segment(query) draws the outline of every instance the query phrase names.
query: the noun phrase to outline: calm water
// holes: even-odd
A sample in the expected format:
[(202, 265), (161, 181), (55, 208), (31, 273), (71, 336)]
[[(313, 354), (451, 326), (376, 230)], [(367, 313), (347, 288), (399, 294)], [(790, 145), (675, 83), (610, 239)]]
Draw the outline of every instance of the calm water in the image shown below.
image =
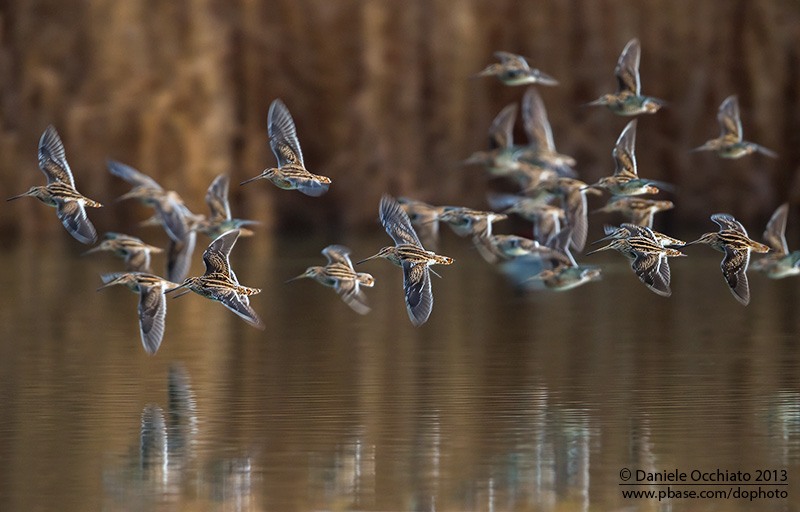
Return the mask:
[[(331, 291), (309, 280), (283, 285), (283, 281), (324, 260), (318, 251), (332, 241), (352, 246), (356, 258), (368, 256), (389, 241), (385, 236), (359, 240), (242, 239), (231, 257), (241, 283), (265, 289), (251, 301), (269, 328), (258, 332), (219, 305), (192, 295), (169, 301), (165, 339), (157, 356), (148, 358), (140, 345), (136, 315), (137, 296), (122, 288), (95, 293), (100, 273), (118, 269), (121, 263), (106, 254), (79, 258), (82, 249), (65, 235), (54, 242), (24, 241), (2, 250), (2, 342), (0, 348), (0, 510), (456, 510), (797, 510), (800, 505), (800, 296), (797, 280), (772, 281), (751, 275), (753, 302), (745, 309), (730, 296), (719, 271), (720, 255), (702, 246), (687, 251), (692, 256), (672, 263), (674, 297), (664, 300), (641, 285), (618, 254), (603, 254), (589, 261), (604, 266), (605, 279), (566, 293), (518, 293), (461, 240), (446, 235), (441, 250), (458, 261), (433, 282), (436, 301), (430, 322), (416, 330), (406, 318), (399, 270), (382, 260), (363, 264), (378, 282), (368, 293), (374, 310), (364, 318), (350, 311)], [(786, 491), (786, 500), (623, 499), (621, 469), (749, 472), (752, 484), (758, 470), (788, 470), (787, 487), (764, 484), (762, 489)], [(672, 487), (681, 490), (727, 490), (735, 484), (715, 487)], [(645, 486), (632, 489), (665, 490), (667, 486)]]

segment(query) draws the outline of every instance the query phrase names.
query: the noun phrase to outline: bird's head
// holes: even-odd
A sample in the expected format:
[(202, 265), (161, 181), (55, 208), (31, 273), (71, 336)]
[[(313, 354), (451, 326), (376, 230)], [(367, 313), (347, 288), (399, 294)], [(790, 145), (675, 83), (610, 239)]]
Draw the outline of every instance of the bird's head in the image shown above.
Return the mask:
[(7, 201), (11, 201), (17, 199), (28, 196), (42, 199), (48, 196), (49, 192), (45, 186), (32, 186), (28, 191), (22, 194), (17, 195), (7, 199)]
[(627, 239), (623, 238), (619, 238), (621, 239), (616, 239), (612, 240), (609, 244), (605, 246), (590, 252), (586, 253), (587, 256), (593, 254), (604, 251), (609, 250), (618, 250), (623, 247), (628, 243)]
[(379, 252), (374, 255), (359, 261), (355, 264), (360, 264), (366, 261), (378, 258), (394, 259), (396, 255), (396, 246), (387, 246), (382, 248)]
[(319, 266), (310, 266), (301, 274), (297, 276), (287, 280), (286, 283), (305, 278), (310, 278), (314, 279), (323, 272), (323, 267)]
[(718, 232), (710, 232), (704, 234), (698, 239), (694, 241), (688, 242), (685, 244), (688, 245), (704, 244), (713, 245), (718, 239)]

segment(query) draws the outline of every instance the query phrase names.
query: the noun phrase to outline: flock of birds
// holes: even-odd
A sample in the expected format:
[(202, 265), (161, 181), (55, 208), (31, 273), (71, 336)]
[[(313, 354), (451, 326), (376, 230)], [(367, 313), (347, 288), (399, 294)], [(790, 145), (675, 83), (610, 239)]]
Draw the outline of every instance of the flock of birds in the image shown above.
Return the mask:
[[(684, 256), (676, 247), (704, 243), (723, 253), (722, 273), (735, 298), (745, 306), (751, 298), (746, 273), (752, 252), (769, 253), (752, 265), (774, 279), (800, 274), (800, 251), (789, 253), (785, 238), (788, 204), (778, 207), (763, 233), (767, 246), (749, 238), (744, 227), (732, 215), (720, 213), (710, 217), (720, 228), (688, 243), (652, 230), (654, 214), (674, 207), (673, 202), (640, 197), (674, 189), (670, 184), (638, 177), (635, 154), (636, 120), (630, 121), (620, 135), (613, 150), (615, 172), (591, 185), (577, 179), (573, 157), (557, 153), (544, 104), (535, 87), (529, 87), (522, 98), (522, 117), (529, 144), (515, 144), (512, 135), (518, 104), (507, 105), (495, 118), (489, 130), (491, 149), (475, 153), (461, 163), (483, 166), (491, 176), (510, 179), (519, 185), (519, 193), (490, 193), (488, 199), (493, 211), (480, 211), (465, 207), (435, 206), (413, 199), (382, 196), (379, 207), (380, 220), (394, 243), (355, 264), (381, 257), (401, 267), (408, 315), (415, 327), (427, 322), (432, 310), (431, 265), (452, 265), (453, 259), (423, 248), (437, 245), (439, 223), (448, 224), (459, 237), (470, 237), (483, 258), (517, 269), (521, 263), (527, 269), (525, 279), (555, 290), (567, 290), (601, 278), (600, 268), (578, 265), (570, 250), (583, 251), (587, 236), (587, 194), (611, 194), (607, 204), (597, 211), (622, 213), (630, 222), (605, 227), (607, 245), (585, 255), (613, 249), (630, 258), (633, 271), (646, 286), (663, 297), (671, 294), (668, 258)], [(126, 271), (102, 275), (103, 286), (124, 285), (140, 295), (138, 311), (142, 343), (148, 354), (156, 354), (164, 335), (166, 311), (165, 294), (184, 289), (175, 298), (191, 291), (220, 303), (257, 328), (265, 327), (247, 298), (261, 290), (241, 285), (228, 260), (237, 238), (254, 234), (246, 227), (258, 222), (233, 218), (228, 200), (229, 176), (220, 174), (211, 184), (206, 195), (209, 216), (191, 213), (177, 192), (163, 189), (154, 179), (123, 163), (107, 160), (109, 172), (134, 186), (117, 200), (135, 198), (155, 211), (155, 215), (142, 224), (162, 226), (169, 237), (165, 278), (151, 271), (151, 254), (164, 251), (132, 236), (107, 232), (101, 242), (86, 253), (108, 251), (125, 260)], [(85, 244), (95, 244), (98, 236), (84, 209), (103, 206), (78, 192), (58, 132), (50, 125), (39, 141), (39, 165), (48, 182), (7, 200), (31, 196), (57, 209), (57, 214), (72, 237)], [(279, 164), (240, 184), (266, 179), (278, 187), (316, 197), (327, 192), (332, 180), (306, 170), (292, 115), (279, 98), (271, 104), (268, 115), (269, 144)], [(328, 264), (308, 267), (304, 273), (288, 281), (309, 277), (334, 289), (355, 312), (365, 314), (370, 310), (362, 287), (373, 287), (375, 280), (369, 273), (356, 272), (348, 247), (332, 244), (322, 250)], [(635, 38), (626, 45), (616, 65), (617, 92), (604, 95), (587, 105), (602, 105), (622, 116), (656, 113), (665, 102), (640, 94), (640, 42)], [(737, 158), (757, 152), (776, 158), (775, 153), (755, 143), (744, 141), (736, 96), (727, 97), (718, 110), (721, 135), (694, 150), (713, 151), (725, 158)], [(507, 85), (558, 85), (557, 80), (530, 66), (524, 57), (505, 52), (495, 53), (499, 60), (474, 76), (494, 76)], [(513, 213), (531, 222), (533, 238), (492, 233), (492, 225)], [(213, 239), (203, 254), (204, 275), (187, 278), (198, 232)]]

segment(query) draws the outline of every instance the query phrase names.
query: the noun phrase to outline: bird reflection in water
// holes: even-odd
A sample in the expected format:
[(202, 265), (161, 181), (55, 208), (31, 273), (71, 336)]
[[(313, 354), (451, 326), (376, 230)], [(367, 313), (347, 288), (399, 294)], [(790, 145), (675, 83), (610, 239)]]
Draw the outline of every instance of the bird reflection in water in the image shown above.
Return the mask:
[(472, 509), (501, 511), (512, 510), (589, 510), (590, 466), (591, 445), (598, 433), (591, 427), (588, 411), (581, 409), (563, 408), (553, 403), (547, 389), (537, 385), (527, 397), (518, 402), (527, 409), (519, 411), (519, 415), (499, 433), (498, 437), (514, 440), (505, 450), (496, 452), (484, 471), (471, 483), (460, 500)]
[(363, 429), (359, 427), (346, 441), (337, 444), (333, 453), (311, 453), (309, 459), (310, 500), (315, 506), (326, 510), (369, 510), (375, 508), (375, 458), (376, 454), (375, 445), (366, 441)]
[(770, 398), (768, 407), (759, 413), (764, 431), (772, 441), (769, 448), (773, 453), (771, 460), (779, 461), (779, 467), (786, 467), (791, 464), (794, 451), (800, 439), (800, 393), (788, 390), (779, 390)]
[[(630, 432), (628, 448), (628, 459), (625, 464), (625, 467), (631, 467), (651, 474), (660, 472), (660, 465), (656, 456), (654, 444), (652, 441), (651, 415), (646, 412), (637, 412), (632, 414), (630, 421)], [(642, 486), (642, 488), (653, 490), (658, 489), (658, 484)]]
[(107, 464), (104, 473), (104, 485), (106, 493), (106, 508), (110, 510), (152, 510), (169, 504), (190, 503), (196, 500), (222, 504), (225, 510), (250, 510), (253, 506), (251, 495), (252, 465), (249, 457), (214, 460), (202, 464), (197, 450), (198, 418), (195, 395), (188, 374), (182, 365), (175, 363), (170, 366), (167, 386), (168, 392), (166, 413), (158, 404), (148, 404), (142, 409), (138, 443), (120, 460)]
[(223, 510), (243, 511), (248, 510), (260, 510), (255, 504), (253, 493), (253, 465), (250, 457), (241, 457), (239, 458), (219, 459), (210, 462), (207, 467), (208, 474), (204, 478), (200, 479), (208, 488), (209, 497), (214, 504), (221, 504)]
[(411, 458), (411, 472), (414, 491), (413, 500), (413, 510), (422, 511), (434, 511), (440, 508), (441, 495), (441, 464), (442, 460), (441, 447), (441, 423), (439, 410), (434, 407), (426, 407), (420, 414), (419, 420), (414, 430), (413, 439), (414, 446)]

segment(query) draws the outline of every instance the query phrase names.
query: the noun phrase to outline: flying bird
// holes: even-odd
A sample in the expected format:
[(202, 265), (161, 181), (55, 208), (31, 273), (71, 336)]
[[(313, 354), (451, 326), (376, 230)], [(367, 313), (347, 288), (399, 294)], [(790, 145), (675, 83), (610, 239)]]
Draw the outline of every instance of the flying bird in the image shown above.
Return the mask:
[(129, 272), (150, 272), (151, 253), (160, 253), (164, 251), (161, 248), (155, 247), (144, 243), (141, 239), (127, 235), (118, 233), (109, 232), (104, 234), (104, 240), (95, 247), (83, 253), (85, 255), (104, 251), (111, 252), (116, 256), (123, 259)]
[(619, 136), (612, 154), (615, 162), (615, 170), (613, 175), (601, 178), (597, 183), (589, 186), (591, 188), (599, 188), (604, 189), (616, 196), (626, 196), (658, 193), (660, 189), (671, 190), (671, 185), (661, 182), (639, 178), (635, 154), (635, 141), (637, 120), (635, 119), (628, 123)]
[(749, 285), (746, 273), (748, 266), (751, 252), (765, 253), (771, 250), (768, 246), (750, 239), (744, 227), (731, 214), (713, 214), (710, 219), (720, 227), (719, 232), (708, 232), (696, 240), (685, 245), (705, 244), (725, 254), (721, 264), (722, 273), (733, 295), (741, 304), (746, 306), (750, 299)]
[(800, 251), (789, 252), (785, 234), (789, 207), (789, 203), (784, 203), (776, 209), (769, 221), (763, 234), (764, 239), (771, 249), (767, 255), (753, 262), (752, 269), (766, 273), (767, 277), (774, 279), (779, 279), (800, 274)]
[(427, 321), (432, 311), (433, 301), (429, 267), (434, 264), (450, 265), (454, 262), (453, 258), (440, 255), (424, 249), (411, 224), (409, 217), (398, 202), (392, 196), (384, 195), (380, 202), (380, 219), (386, 231), (395, 242), (395, 246), (385, 246), (376, 254), (360, 261), (357, 264), (376, 258), (384, 258), (403, 269), (403, 283), (408, 314), (413, 324), (418, 327)]
[(191, 214), (184, 204), (183, 200), (177, 192), (165, 190), (152, 178), (128, 165), (113, 160), (107, 159), (107, 166), (112, 174), (134, 185), (132, 189), (118, 198), (118, 201), (133, 198), (137, 199), (146, 206), (154, 208), (159, 222), (173, 241), (180, 241), (185, 239), (189, 230), (187, 224), (187, 219)]
[(371, 311), (361, 287), (373, 287), (374, 279), (370, 274), (355, 272), (350, 256), (350, 250), (346, 247), (339, 245), (331, 245), (323, 248), (322, 253), (328, 260), (328, 264), (324, 266), (309, 266), (303, 274), (285, 281), (288, 282), (304, 278), (311, 278), (325, 286), (332, 287), (340, 296), (345, 303), (358, 313), (363, 315)]
[(648, 228), (641, 228), (631, 236), (612, 239), (611, 243), (599, 249), (586, 253), (588, 255), (607, 250), (616, 250), (631, 260), (631, 267), (641, 281), (656, 294), (667, 297), (672, 294), (670, 286), (671, 273), (667, 258), (671, 257), (686, 256), (680, 251), (662, 246), (655, 234)]
[(276, 99), (271, 103), (268, 115), (268, 131), (271, 148), (278, 162), (278, 168), (266, 168), (262, 173), (255, 177), (242, 182), (241, 185), (260, 179), (267, 179), (279, 188), (287, 190), (297, 190), (304, 194), (315, 197), (322, 195), (328, 190), (331, 180), (327, 177), (313, 174), (305, 168), (301, 149), (296, 133), (295, 123), (288, 109), (280, 99)]
[(94, 244), (97, 240), (96, 230), (86, 215), (85, 207), (102, 207), (102, 204), (85, 197), (76, 190), (72, 173), (66, 159), (64, 146), (55, 128), (50, 124), (40, 138), (39, 147), (39, 166), (47, 179), (47, 186), (32, 186), (27, 192), (7, 199), (11, 201), (23, 197), (34, 197), (49, 206), (56, 207), (58, 216), (64, 226), (73, 237), (84, 244)]
[(530, 67), (525, 57), (511, 53), (502, 51), (498, 51), (493, 54), (501, 62), (491, 64), (472, 77), (494, 76), (506, 85), (513, 86), (532, 84), (538, 84), (552, 86), (558, 85), (558, 81), (537, 69)]
[(145, 351), (150, 355), (154, 355), (158, 350), (162, 341), (165, 328), (166, 306), (164, 291), (168, 288), (177, 284), (151, 274), (142, 272), (108, 273), (101, 277), (104, 283), (98, 290), (117, 285), (125, 286), (135, 293), (140, 295), (138, 310), (141, 340)]
[(618, 86), (617, 92), (612, 94), (606, 94), (586, 105), (604, 105), (617, 115), (631, 116), (646, 113), (651, 114), (657, 112), (664, 104), (663, 100), (641, 95), (641, 89), (639, 69), (641, 54), (641, 46), (639, 40), (635, 38), (627, 43), (620, 56), (615, 70)]
[(229, 254), (240, 234), (240, 230), (231, 230), (220, 236), (210, 243), (203, 255), (203, 260), (205, 267), (205, 272), (203, 276), (186, 278), (183, 284), (167, 290), (163, 293), (169, 293), (180, 289), (187, 288), (185, 292), (175, 295), (176, 298), (191, 291), (211, 300), (221, 303), (254, 327), (264, 329), (265, 325), (249, 304), (249, 295), (260, 293), (260, 289), (245, 287), (239, 284), (238, 280), (230, 265)]
[(713, 151), (723, 158), (736, 159), (757, 152), (761, 153), (772, 158), (778, 158), (776, 153), (760, 145), (743, 140), (740, 112), (737, 96), (733, 95), (725, 99), (719, 108), (717, 117), (722, 133), (716, 138), (709, 141), (691, 151)]

